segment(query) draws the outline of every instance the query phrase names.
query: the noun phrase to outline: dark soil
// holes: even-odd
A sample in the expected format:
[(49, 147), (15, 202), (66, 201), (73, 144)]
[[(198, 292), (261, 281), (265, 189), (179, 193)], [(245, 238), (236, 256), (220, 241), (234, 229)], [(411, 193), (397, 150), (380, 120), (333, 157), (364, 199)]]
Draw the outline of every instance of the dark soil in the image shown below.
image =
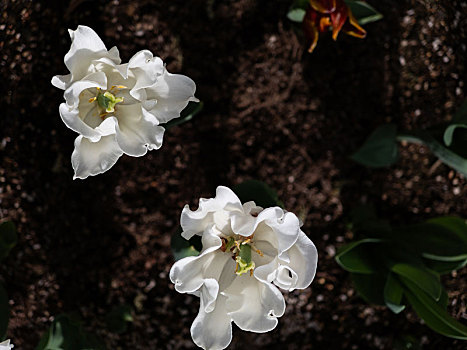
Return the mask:
[[(287, 310), (274, 331), (267, 334), (248, 333), (235, 328), (231, 349), (392, 349), (400, 338), (409, 334), (422, 343), (424, 349), (465, 349), (465, 343), (446, 338), (431, 331), (410, 311), (395, 315), (385, 308), (369, 306), (357, 296), (346, 273), (334, 262), (335, 249), (352, 238), (345, 225), (348, 212), (360, 202), (372, 203), (382, 217), (396, 224), (414, 223), (440, 215), (467, 216), (466, 179), (441, 163), (423, 146), (401, 145), (401, 160), (390, 169), (368, 170), (347, 158), (376, 126), (390, 121), (405, 129), (424, 128), (448, 120), (465, 98), (467, 10), (466, 1), (394, 0), (369, 1), (385, 15), (383, 20), (366, 26), (369, 35), (363, 41), (341, 35), (335, 44), (328, 34), (322, 36), (314, 53), (310, 56), (285, 16), (291, 0), (94, 1), (4, 0), (0, 4), (0, 65), (1, 83), (0, 156), (0, 218), (11, 218), (18, 227), (19, 243), (0, 268), (1, 275), (11, 300), (11, 318), (8, 333), (17, 350), (33, 349), (56, 315), (65, 312), (78, 312), (83, 317), (86, 329), (102, 336), (109, 349), (194, 349), (189, 330), (200, 304), (197, 298), (176, 293), (167, 276), (173, 261), (170, 251), (170, 237), (177, 225), (182, 207), (187, 203), (196, 207), (198, 197), (212, 197), (218, 184), (231, 186), (249, 178), (261, 179), (276, 189), (288, 210), (307, 215), (303, 228), (321, 252), (317, 276), (310, 289), (286, 294)], [(141, 158), (122, 157), (108, 173), (73, 182), (70, 159), (76, 134), (64, 126), (57, 112), (63, 93), (50, 84), (51, 76), (67, 72), (62, 60), (70, 45), (67, 28), (75, 29), (79, 23), (93, 27), (109, 47), (117, 45), (125, 62), (138, 50), (147, 48), (165, 60), (169, 71), (190, 76), (197, 84), (197, 97), (204, 101), (205, 108), (193, 121), (166, 132), (163, 147)], [(467, 268), (443, 278), (450, 297), (449, 313), (464, 323), (467, 317)], [(114, 305), (126, 303), (135, 306), (134, 322), (126, 333), (119, 335), (106, 331), (104, 316)]]

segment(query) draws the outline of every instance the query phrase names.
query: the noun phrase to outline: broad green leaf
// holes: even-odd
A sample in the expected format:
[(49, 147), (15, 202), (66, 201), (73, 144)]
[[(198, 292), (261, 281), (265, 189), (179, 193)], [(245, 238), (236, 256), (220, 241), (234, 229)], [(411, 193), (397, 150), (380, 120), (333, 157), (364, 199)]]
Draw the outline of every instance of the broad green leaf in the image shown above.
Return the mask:
[(0, 260), (2, 260), (8, 255), (12, 248), (16, 245), (17, 241), (17, 237), (15, 225), (10, 221), (5, 221), (0, 224)]
[(456, 234), (461, 239), (467, 244), (467, 220), (463, 219), (463, 218), (451, 216), (451, 217), (447, 216), (445, 217), (441, 217), (430, 219), (426, 222), (443, 226)]
[(346, 270), (353, 273), (364, 274), (373, 274), (378, 271), (381, 263), (376, 260), (373, 256), (375, 246), (383, 241), (379, 239), (368, 238), (359, 241), (353, 242), (340, 248), (338, 253), (335, 258), (338, 263)]
[(467, 260), (459, 261), (455, 261), (449, 262), (436, 260), (426, 259), (425, 262), (426, 266), (432, 270), (438, 272), (436, 273), (445, 274), (450, 273), (451, 271), (460, 269), (467, 265)]
[(61, 314), (55, 318), (48, 332), (44, 334), (36, 350), (105, 350), (105, 345), (99, 338), (82, 330), (82, 326), (80, 322), (65, 314)]
[(197, 256), (201, 250), (202, 246), (200, 237), (195, 235), (189, 240), (184, 239), (181, 235), (182, 230), (179, 226), (176, 231), (171, 238), (171, 245), (172, 251), (175, 261), (177, 261), (185, 257), (192, 256)]
[(296, 9), (291, 9), (287, 14), (287, 18), (292, 21), (294, 22), (301, 23), (303, 20), (305, 16), (306, 11), (304, 9), (298, 8), (294, 8)]
[(452, 338), (467, 340), (467, 327), (450, 316), (445, 309), (429, 296), (414, 283), (410, 280), (403, 277), (401, 279), (405, 286), (407, 287), (404, 292), (407, 299), (419, 317), (423, 319), (430, 328), (439, 333)]
[[(420, 130), (415, 130), (417, 131), (406, 132), (398, 134), (397, 139), (401, 141), (406, 141), (408, 142), (425, 144), (442, 162), (451, 167), (465, 176), (467, 176), (467, 159), (461, 155), (462, 151), (467, 153), (467, 147), (463, 147), (466, 145), (453, 145), (449, 148), (446, 147), (432, 135), (428, 131)], [(453, 146), (457, 146), (454, 151)]]
[(398, 148), (396, 140), (397, 132), (397, 127), (393, 124), (387, 124), (379, 127), (371, 134), (365, 142), (350, 158), (363, 165), (374, 168), (390, 166), (396, 162), (398, 157)]
[(0, 284), (0, 335), (0, 339), (4, 339), (5, 337), (9, 321), (9, 316), (10, 310), (9, 305), (9, 301), (7, 293), (2, 284)]
[(106, 319), (107, 327), (110, 331), (118, 334), (123, 333), (128, 329), (128, 323), (133, 322), (132, 309), (130, 305), (120, 305), (113, 307), (111, 311), (106, 315)]
[(353, 284), (358, 293), (368, 304), (385, 305), (384, 296), (384, 290), (386, 279), (386, 274), (382, 273), (368, 274), (363, 274), (351, 273)]
[(392, 311), (397, 314), (405, 309), (405, 305), (402, 304), (403, 290), (402, 286), (397, 279), (392, 273), (389, 273), (384, 289), (384, 298), (386, 306)]
[(411, 281), (416, 284), (436, 301), (440, 298), (442, 290), (441, 284), (439, 280), (439, 276), (433, 272), (421, 266), (400, 262), (395, 264), (391, 267), (391, 271)]
[(453, 137), (454, 131), (458, 128), (467, 128), (467, 99), (461, 106), (454, 116), (452, 122), (446, 129), (443, 137), (445, 144), (450, 147), (453, 141)]
[(241, 201), (243, 203), (253, 201), (259, 206), (265, 208), (277, 206), (284, 208), (283, 203), (279, 199), (277, 193), (273, 189), (263, 182), (256, 180), (247, 180), (237, 185), (232, 188)]
[(444, 224), (441, 220), (439, 224), (435, 221), (431, 221), (423, 223), (404, 227), (393, 230), (393, 237), (401, 244), (411, 251), (426, 258), (443, 261), (458, 261), (467, 259), (467, 243), (459, 235), (455, 230), (454, 232), (455, 227), (445, 226), (449, 223)]
[(160, 125), (163, 127), (167, 130), (173, 127), (184, 123), (191, 120), (192, 118), (202, 110), (203, 106), (203, 102), (194, 102), (190, 101), (185, 109), (181, 112), (180, 117), (173, 119), (166, 123)]
[(449, 298), (447, 293), (444, 287), (442, 287), (442, 290), (441, 295), (438, 301), (437, 300), (437, 304), (445, 310), (446, 310), (449, 302)]
[(361, 25), (364, 25), (368, 23), (377, 21), (383, 18), (383, 15), (367, 3), (363, 1), (345, 0), (346, 3), (349, 7), (352, 13)]

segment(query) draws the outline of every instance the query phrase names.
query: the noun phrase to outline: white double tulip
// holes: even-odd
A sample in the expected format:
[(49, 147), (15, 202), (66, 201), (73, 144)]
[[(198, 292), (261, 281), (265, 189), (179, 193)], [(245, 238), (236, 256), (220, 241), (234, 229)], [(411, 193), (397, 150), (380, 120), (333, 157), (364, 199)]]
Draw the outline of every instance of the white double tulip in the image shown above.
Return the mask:
[(170, 278), (178, 292), (194, 294), (200, 297), (200, 306), (199, 313), (191, 327), (192, 338), (197, 345), (205, 349), (225, 349), (231, 341), (232, 335), (231, 321), (235, 322), (240, 329), (262, 333), (274, 329), (285, 310), (285, 300), (276, 286), (289, 291), (308, 287), (314, 278), (317, 264), (317, 251), (313, 243), (301, 230), (297, 216), (278, 207), (264, 209), (256, 206), (254, 202), (241, 203), (238, 197), (227, 187), (218, 187), (214, 199), (200, 199), (199, 209), (191, 211), (187, 205), (183, 210), (181, 216), (182, 235), (186, 240), (196, 235), (201, 236), (203, 249), (198, 256), (184, 258), (176, 262), (171, 269)]
[(180, 112), (185, 108), (190, 101), (198, 101), (194, 98), (195, 84), (189, 77), (168, 73), (161, 59), (153, 56), (150, 51), (144, 50), (137, 53), (125, 64), (121, 64), (117, 47), (107, 50), (101, 39), (91, 28), (79, 25), (76, 31), (69, 31), (72, 41), (70, 50), (65, 56), (65, 65), (71, 71), (68, 75), (52, 77), (52, 85), (64, 90), (65, 103), (61, 104), (59, 110), (63, 121), (71, 129), (80, 134), (75, 141), (75, 147), (72, 157), (72, 165), (75, 171), (75, 178), (84, 178), (102, 173), (112, 167), (123, 153), (132, 156), (142, 156), (149, 150), (161, 148), (164, 130), (160, 125), (180, 116)]

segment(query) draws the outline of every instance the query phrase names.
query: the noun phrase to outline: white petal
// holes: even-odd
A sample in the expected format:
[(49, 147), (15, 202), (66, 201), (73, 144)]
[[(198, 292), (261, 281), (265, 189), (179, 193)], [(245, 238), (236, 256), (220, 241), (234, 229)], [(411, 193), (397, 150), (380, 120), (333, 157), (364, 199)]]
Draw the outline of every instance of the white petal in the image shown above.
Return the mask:
[(75, 141), (75, 148), (72, 155), (72, 165), (75, 172), (74, 179), (78, 178), (82, 179), (105, 172), (112, 167), (123, 153), (115, 140), (115, 135), (102, 136), (99, 141), (93, 142), (82, 136), (78, 136)]
[(101, 136), (98, 130), (92, 128), (85, 123), (83, 121), (79, 116), (80, 112), (78, 108), (70, 108), (66, 103), (62, 103), (59, 107), (60, 116), (67, 127), (94, 142), (97, 142)]
[(223, 245), (221, 239), (213, 232), (212, 228), (207, 228), (203, 234), (203, 250), (200, 255), (183, 258), (175, 263), (170, 270), (170, 279), (175, 285), (176, 290), (181, 293), (191, 293), (199, 289), (203, 284), (205, 278), (214, 278), (217, 280), (222, 269), (219, 263), (211, 265), (215, 268), (217, 266), (221, 270), (216, 274), (210, 267), (210, 263), (217, 258), (218, 255), (222, 256), (226, 255), (218, 249)]
[(232, 319), (241, 329), (260, 333), (269, 331), (275, 328), (278, 322), (277, 317), (283, 316), (285, 309), (285, 302), (283, 297), (279, 290), (271, 284), (258, 281), (255, 277), (244, 274), (241, 276), (237, 277), (230, 287), (224, 293), (228, 298), (227, 307)]
[(217, 300), (219, 289), (219, 284), (215, 279), (211, 278), (209, 279), (204, 279), (204, 283), (200, 291), (200, 295), (201, 301), (204, 306), (204, 311), (208, 313), (213, 311), (215, 307), (216, 303), (216, 298)]
[(287, 266), (281, 265), (277, 270), (276, 279), (274, 280), (274, 284), (283, 289), (291, 291), (294, 290), (298, 280), (298, 275), (291, 269)]
[(145, 89), (155, 84), (157, 77), (163, 73), (164, 67), (162, 60), (158, 57), (154, 57), (150, 51), (146, 50), (142, 50), (135, 54), (130, 60), (128, 65), (128, 69), (136, 79), (136, 83), (130, 91), (131, 96), (141, 101), (145, 100), (147, 96)]
[(189, 206), (185, 206), (181, 215), (181, 224), (183, 231), (182, 236), (187, 239), (190, 239), (193, 235), (201, 233), (207, 225), (214, 223), (214, 213), (217, 212), (218, 220), (220, 220), (219, 216), (224, 214), (225, 211), (244, 211), (241, 202), (232, 190), (223, 186), (219, 186), (216, 190), (216, 198), (207, 199), (201, 198), (199, 204), (199, 208), (195, 211), (190, 210)]
[(180, 112), (187, 106), (190, 101), (196, 102), (199, 100), (194, 97), (196, 86), (192, 79), (184, 75), (172, 74), (164, 70), (164, 73), (158, 77), (156, 83), (152, 86), (146, 89), (148, 100), (156, 100), (157, 102), (154, 108), (149, 111), (162, 123), (165, 123), (180, 116)]
[(282, 288), (290, 290), (307, 288), (311, 283), (315, 275), (317, 267), (318, 254), (315, 246), (311, 240), (300, 230), (298, 239), (294, 245), (287, 251), (290, 262), (286, 263), (281, 263), (293, 271), (292, 275), (296, 274), (296, 279), (290, 278), (287, 283), (283, 275), (282, 280), (273, 282), (277, 285)]
[(57, 75), (53, 77), (51, 81), (52, 85), (60, 89), (65, 90), (69, 85), (71, 81), (72, 77), (71, 73), (66, 75)]
[(79, 25), (76, 31), (69, 31), (72, 42), (69, 52), (65, 56), (65, 64), (72, 74), (74, 80), (80, 80), (87, 74), (92, 61), (103, 57), (107, 57), (112, 60), (115, 64), (120, 64), (120, 59), (116, 47), (108, 51), (100, 38), (91, 28)]
[[(278, 252), (279, 256), (283, 252), (289, 249), (297, 240), (299, 235), (300, 229), (300, 223), (296, 215), (289, 212), (285, 213), (284, 212), (282, 217), (268, 217), (264, 222), (275, 231), (278, 244)], [(264, 215), (267, 216), (265, 212), (275, 208), (268, 208), (261, 212), (258, 216)]]
[(106, 76), (104, 72), (96, 72), (88, 75), (81, 80), (75, 82), (65, 90), (64, 95), (65, 100), (68, 106), (72, 108), (77, 108), (79, 104), (80, 100), (79, 95), (85, 90), (89, 88), (96, 88), (107, 89), (107, 80)]
[(201, 298), (200, 310), (191, 327), (191, 335), (196, 345), (206, 350), (219, 350), (224, 349), (231, 343), (232, 336), (231, 317), (227, 314), (226, 303), (226, 299), (223, 295), (219, 295), (215, 308), (211, 312), (207, 313), (205, 311), (205, 306)]
[(133, 156), (141, 156), (147, 153), (148, 149), (151, 150), (160, 148), (162, 144), (163, 136), (165, 129), (159, 126), (157, 121), (153, 117), (143, 110), (140, 104), (126, 105), (122, 104), (116, 106), (116, 114), (118, 119), (117, 134), (117, 141), (124, 153)]

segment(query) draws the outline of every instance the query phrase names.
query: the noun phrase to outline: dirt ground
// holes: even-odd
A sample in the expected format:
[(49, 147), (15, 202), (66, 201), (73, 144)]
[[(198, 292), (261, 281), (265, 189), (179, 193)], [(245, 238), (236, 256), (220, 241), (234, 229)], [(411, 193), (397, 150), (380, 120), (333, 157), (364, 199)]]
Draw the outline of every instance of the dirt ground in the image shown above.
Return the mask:
[[(322, 36), (314, 53), (310, 56), (286, 15), (291, 0), (172, 0), (52, 1), (4, 0), (0, 2), (0, 109), (0, 218), (11, 218), (18, 227), (19, 243), (0, 268), (0, 274), (11, 300), (11, 317), (8, 334), (17, 349), (33, 350), (55, 316), (63, 312), (80, 312), (86, 329), (102, 336), (109, 349), (195, 349), (188, 331), (200, 305), (197, 298), (176, 293), (167, 276), (173, 261), (170, 251), (170, 237), (177, 225), (182, 207), (187, 203), (195, 207), (199, 197), (212, 197), (217, 185), (233, 185), (250, 178), (262, 180), (277, 190), (288, 211), (307, 214), (303, 229), (316, 244), (320, 255), (317, 277), (310, 288), (286, 294), (287, 310), (275, 330), (266, 334), (247, 333), (234, 327), (234, 338), (229, 349), (393, 349), (402, 337), (409, 335), (420, 341), (424, 349), (465, 349), (465, 343), (438, 335), (423, 325), (411, 310), (396, 316), (385, 308), (366, 305), (353, 289), (347, 274), (334, 261), (335, 250), (351, 237), (346, 228), (346, 215), (359, 202), (373, 203), (382, 217), (396, 224), (414, 223), (440, 215), (467, 216), (466, 179), (438, 161), (424, 146), (401, 145), (400, 161), (389, 169), (370, 170), (352, 162), (348, 157), (375, 127), (385, 122), (394, 122), (402, 129), (426, 128), (448, 120), (466, 97), (467, 3), (461, 0), (368, 0), (385, 15), (383, 20), (366, 26), (368, 36), (364, 41), (341, 35), (335, 44), (328, 34)], [(67, 28), (75, 29), (79, 23), (93, 27), (109, 48), (117, 44), (124, 62), (140, 49), (147, 49), (164, 59), (170, 72), (188, 75), (197, 83), (197, 96), (206, 106), (194, 120), (166, 132), (163, 147), (141, 158), (122, 157), (111, 170), (99, 176), (73, 181), (70, 158), (76, 134), (65, 127), (57, 111), (63, 94), (49, 83), (53, 75), (67, 73), (62, 60), (70, 45)], [(463, 323), (467, 320), (467, 267), (443, 279), (450, 298), (449, 312)], [(135, 305), (134, 321), (123, 335), (107, 332), (103, 318), (112, 306), (125, 303)]]

